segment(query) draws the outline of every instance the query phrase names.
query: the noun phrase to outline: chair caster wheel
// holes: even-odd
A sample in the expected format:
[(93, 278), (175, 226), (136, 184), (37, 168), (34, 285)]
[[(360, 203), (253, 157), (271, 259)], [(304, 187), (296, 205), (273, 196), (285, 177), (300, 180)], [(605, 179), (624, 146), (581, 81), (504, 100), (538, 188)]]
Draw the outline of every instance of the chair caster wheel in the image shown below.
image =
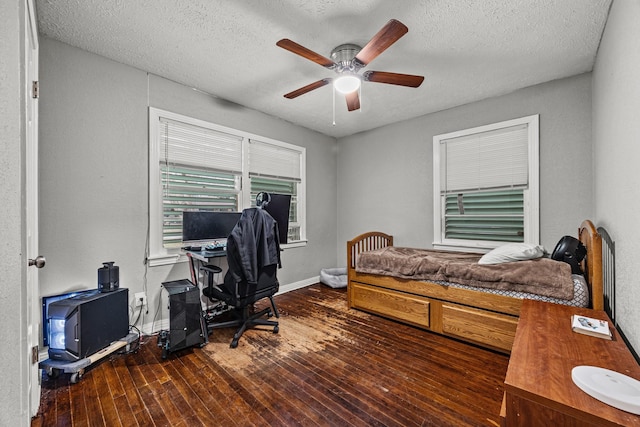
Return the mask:
[(275, 326), (273, 330), (273, 333), (276, 334), (279, 332), (279, 326)]
[(238, 344), (238, 341), (235, 341), (235, 340), (231, 342), (230, 347), (231, 348), (237, 348)]
[(48, 368), (46, 372), (47, 372), (47, 374), (51, 379), (55, 379), (59, 377), (61, 372), (60, 369), (52, 368)]

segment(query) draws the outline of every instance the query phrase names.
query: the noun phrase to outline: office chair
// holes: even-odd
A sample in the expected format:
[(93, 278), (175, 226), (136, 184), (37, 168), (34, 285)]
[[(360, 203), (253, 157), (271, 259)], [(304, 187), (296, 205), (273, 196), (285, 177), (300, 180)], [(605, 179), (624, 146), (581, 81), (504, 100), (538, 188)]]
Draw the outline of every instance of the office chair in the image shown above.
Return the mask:
[[(263, 316), (280, 318), (273, 296), (279, 289), (276, 271), (281, 265), (277, 224), (267, 212), (260, 208), (244, 209), (237, 224), (227, 239), (227, 259), (229, 268), (221, 284), (216, 284), (213, 279), (214, 275), (220, 272), (217, 266), (202, 266), (201, 271), (205, 274), (207, 286), (203, 290), (203, 295), (214, 301), (222, 301), (233, 308), (232, 313), (237, 319), (218, 323), (213, 319), (208, 320), (207, 324), (209, 332), (215, 329), (238, 326), (230, 345), (231, 348), (236, 348), (240, 338), (246, 330), (258, 325), (273, 326), (273, 333), (279, 333), (279, 321), (262, 319)], [(271, 306), (252, 314), (254, 303), (265, 298), (269, 298)]]

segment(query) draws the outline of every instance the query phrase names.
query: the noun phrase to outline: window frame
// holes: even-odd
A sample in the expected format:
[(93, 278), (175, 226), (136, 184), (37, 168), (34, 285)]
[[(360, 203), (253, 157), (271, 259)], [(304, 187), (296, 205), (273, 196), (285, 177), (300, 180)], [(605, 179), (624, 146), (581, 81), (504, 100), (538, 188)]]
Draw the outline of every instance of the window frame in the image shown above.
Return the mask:
[(283, 249), (305, 246), (307, 242), (306, 237), (306, 148), (292, 144), (272, 139), (187, 116), (149, 106), (149, 162), (148, 166), (149, 204), (149, 215), (147, 261), (150, 266), (166, 265), (186, 261), (186, 255), (178, 248), (167, 248), (163, 246), (162, 231), (163, 218), (162, 201), (162, 186), (160, 168), (160, 138), (159, 123), (162, 118), (180, 122), (242, 137), (242, 171), (238, 196), (238, 211), (251, 207), (251, 192), (248, 151), (251, 140), (257, 140), (280, 147), (299, 152), (300, 156), (300, 181), (298, 185), (298, 221), (300, 228), (300, 240), (282, 245)]
[(432, 246), (437, 249), (459, 251), (485, 252), (508, 242), (480, 240), (452, 239), (444, 237), (445, 206), (441, 192), (441, 141), (462, 137), (466, 137), (476, 134), (484, 133), (520, 125), (527, 125), (527, 141), (528, 185), (524, 192), (524, 242), (539, 245), (539, 114), (519, 118), (439, 135), (433, 136), (433, 224), (434, 230)]

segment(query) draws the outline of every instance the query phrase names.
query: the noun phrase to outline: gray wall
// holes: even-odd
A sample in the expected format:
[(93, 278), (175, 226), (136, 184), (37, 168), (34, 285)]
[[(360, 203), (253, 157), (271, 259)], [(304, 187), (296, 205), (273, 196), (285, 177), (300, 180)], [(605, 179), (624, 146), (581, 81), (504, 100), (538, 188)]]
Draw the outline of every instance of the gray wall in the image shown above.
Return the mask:
[(28, 426), (30, 418), (28, 408), (22, 405), (28, 403), (27, 383), (29, 374), (26, 356), (27, 342), (27, 317), (25, 288), (26, 282), (23, 231), (24, 212), (22, 195), (24, 191), (24, 147), (25, 135), (23, 127), (23, 107), (24, 93), (23, 88), (24, 70), (22, 66), (24, 44), (23, 29), (24, 1), (2, 1), (0, 5), (0, 14), (2, 21), (0, 28), (0, 100), (0, 196), (2, 200), (0, 204), (0, 283), (2, 287), (0, 294), (0, 311), (4, 323), (0, 329), (0, 359), (3, 364), (3, 393), (0, 393), (0, 426)]
[[(345, 264), (345, 241), (361, 232), (376, 229), (395, 234), (398, 244), (428, 248), (432, 240), (432, 139), (434, 135), (533, 114), (540, 114), (541, 241), (549, 250), (563, 234), (574, 234), (581, 219), (591, 218), (610, 229), (618, 244), (618, 286), (619, 320), (636, 348), (640, 348), (639, 312), (632, 308), (640, 302), (639, 287), (633, 284), (639, 272), (631, 254), (638, 253), (640, 238), (632, 225), (639, 207), (635, 196), (639, 180), (631, 162), (638, 157), (639, 127), (635, 120), (639, 99), (635, 77), (638, 73), (637, 27), (631, 23), (639, 17), (637, 2), (615, 2), (593, 74), (593, 102), (591, 73), (552, 82), (344, 138), (336, 141), (277, 119), (200, 93), (146, 73), (50, 40), (41, 40), (41, 248), (49, 263), (41, 275), (42, 295), (95, 285), (96, 270), (104, 260), (115, 260), (121, 267), (122, 285), (140, 292), (145, 280), (144, 259), (147, 221), (147, 105), (154, 106), (307, 147), (308, 208), (309, 246), (284, 253), (285, 268), (281, 273), (284, 284), (315, 276), (321, 267)], [(150, 268), (146, 275), (151, 297), (161, 281), (186, 276), (186, 266)], [(2, 186), (13, 196), (14, 184)]]
[(639, 47), (640, 33), (640, 2), (627, 0), (615, 0), (611, 9), (593, 73), (593, 117), (595, 213), (599, 224), (607, 228), (615, 241), (616, 251), (616, 319), (636, 351), (640, 351), (640, 266), (637, 258), (640, 253), (640, 228), (638, 224), (640, 208), (640, 175), (639, 171), (640, 149), (640, 122), (637, 117), (640, 110), (640, 86), (637, 79), (640, 74), (640, 51)]
[(432, 137), (436, 135), (535, 114), (540, 114), (540, 218), (541, 242), (550, 252), (561, 237), (566, 234), (575, 235), (582, 219), (593, 218), (591, 166), (591, 74), (577, 76), (530, 87), (503, 96), (492, 98), (340, 139), (338, 147), (338, 265), (346, 265), (346, 241), (365, 231), (378, 230), (394, 235), (395, 242), (401, 246), (430, 247), (433, 240)]
[(129, 288), (131, 302), (134, 293), (143, 291), (146, 282), (150, 309), (144, 320), (146, 325), (152, 321), (159, 303), (161, 282), (189, 276), (186, 264), (145, 268), (145, 247), (148, 224), (148, 105), (305, 147), (307, 151), (307, 247), (285, 249), (279, 278), (282, 285), (307, 280), (318, 275), (320, 269), (335, 264), (336, 233), (326, 231), (336, 229), (336, 140), (296, 126), (287, 122), (213, 97), (184, 86), (50, 39), (41, 39), (40, 71), (41, 79), (40, 121), (40, 247), (48, 262), (41, 275), (41, 296), (72, 290), (97, 287), (97, 270), (103, 261), (115, 261), (120, 268), (120, 285)]

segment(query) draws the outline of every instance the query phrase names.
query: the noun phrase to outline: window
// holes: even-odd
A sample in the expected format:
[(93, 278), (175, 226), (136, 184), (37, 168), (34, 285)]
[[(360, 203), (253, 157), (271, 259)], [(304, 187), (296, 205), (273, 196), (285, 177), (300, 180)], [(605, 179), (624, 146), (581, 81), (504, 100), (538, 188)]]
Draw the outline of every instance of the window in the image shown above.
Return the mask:
[(538, 115), (522, 118), (433, 137), (434, 180), (434, 247), (442, 249), (465, 250), (482, 250), (494, 248), (505, 242), (539, 243), (538, 136)]
[(292, 195), (288, 247), (305, 243), (304, 203), (305, 148), (249, 134), (203, 121), (156, 109), (150, 108), (150, 147), (149, 158), (150, 208), (149, 263), (155, 265), (173, 263), (180, 259), (180, 248), (182, 241), (182, 212), (186, 210), (237, 211), (255, 205), (255, 195), (262, 191)]
[(249, 140), (249, 175), (251, 187), (250, 192), (251, 205), (255, 206), (256, 195), (262, 191), (281, 194), (291, 195), (291, 205), (289, 219), (288, 242), (300, 241), (302, 237), (299, 219), (298, 186), (301, 181), (300, 154), (297, 150), (256, 140)]

